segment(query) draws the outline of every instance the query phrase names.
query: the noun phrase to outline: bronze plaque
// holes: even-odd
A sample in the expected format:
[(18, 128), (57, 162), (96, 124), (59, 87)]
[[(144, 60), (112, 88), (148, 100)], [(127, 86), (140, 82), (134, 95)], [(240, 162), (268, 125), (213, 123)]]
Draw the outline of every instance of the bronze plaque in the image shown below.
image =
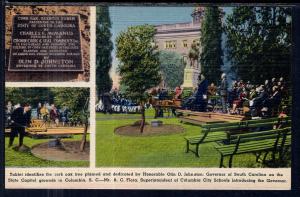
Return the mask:
[(81, 39), (79, 25), (79, 15), (16, 15), (13, 19), (13, 26), (8, 70), (13, 71), (83, 71), (81, 44)]

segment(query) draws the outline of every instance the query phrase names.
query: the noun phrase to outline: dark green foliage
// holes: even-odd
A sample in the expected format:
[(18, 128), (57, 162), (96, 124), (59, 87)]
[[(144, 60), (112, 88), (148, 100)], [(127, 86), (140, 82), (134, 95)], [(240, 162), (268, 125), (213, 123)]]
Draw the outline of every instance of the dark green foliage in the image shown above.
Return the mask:
[(205, 13), (201, 28), (201, 35), (200, 39), (202, 50), (200, 57), (200, 62), (202, 67), (202, 71), (208, 81), (216, 83), (218, 82), (221, 74), (222, 56), (223, 55), (221, 45), (222, 30), (221, 13), (218, 7), (208, 7), (205, 9)]
[(67, 106), (68, 108), (71, 112), (74, 117), (72, 118), (77, 118), (84, 122), (88, 120), (86, 120), (86, 115), (88, 114), (89, 100), (90, 97), (88, 88), (51, 88), (51, 90), (54, 94), (55, 95), (54, 99), (54, 103), (58, 106)]
[[(58, 107), (60, 108), (64, 106), (67, 106), (71, 112), (73, 117), (80, 118), (83, 122), (85, 118), (81, 115), (88, 114), (88, 105), (89, 104), (85, 105), (88, 99), (89, 102), (89, 88), (40, 88), (37, 87), (33, 88), (6, 88), (5, 93), (5, 98), (6, 102), (11, 101), (13, 105), (20, 103), (21, 105), (27, 103), (33, 107), (37, 107), (37, 105), (40, 101), (42, 103), (47, 102), (50, 104), (54, 103)], [(86, 106), (85, 113), (82, 112)]]
[(140, 26), (129, 27), (126, 32), (121, 32), (116, 39), (116, 44), (117, 48), (116, 55), (120, 62), (118, 69), (121, 79), (120, 83), (127, 87), (124, 91), (125, 97), (130, 99), (138, 103), (144, 102), (147, 98), (145, 91), (149, 89), (158, 85), (161, 81), (161, 77), (159, 73), (160, 69), (159, 64), (159, 55), (154, 44), (155, 27), (148, 25), (142, 25)]
[(42, 103), (47, 102), (52, 103), (54, 97), (53, 92), (49, 91), (49, 88), (41, 88), (37, 87), (33, 88), (19, 88), (7, 87), (5, 90), (5, 98), (6, 102), (11, 101), (13, 105), (16, 105), (18, 103), (22, 105), (26, 104), (27, 103), (31, 105), (33, 107), (37, 107), (38, 103), (40, 102)]
[(226, 31), (228, 38), (227, 46), (229, 47), (229, 51), (228, 58), (232, 60), (233, 68), (241, 79), (248, 80), (258, 83), (263, 81), (272, 77), (280, 77), (282, 76), (288, 79), (290, 78), (291, 54), (291, 9), (282, 7), (238, 7), (233, 9), (233, 13), (226, 19)]
[(159, 55), (159, 59), (161, 72), (162, 76), (167, 87), (173, 89), (177, 86), (180, 86), (183, 82), (184, 74), (184, 70), (185, 66), (180, 55), (175, 52), (163, 51), (161, 51)]
[(96, 81), (97, 91), (98, 95), (110, 91), (112, 87), (112, 80), (109, 75), (109, 71), (111, 67), (112, 63), (112, 60), (111, 53), (113, 49), (113, 44), (111, 40), (112, 35), (110, 31), (111, 25), (111, 23), (109, 15), (109, 8), (106, 6), (97, 6), (96, 10), (97, 14), (96, 37)]

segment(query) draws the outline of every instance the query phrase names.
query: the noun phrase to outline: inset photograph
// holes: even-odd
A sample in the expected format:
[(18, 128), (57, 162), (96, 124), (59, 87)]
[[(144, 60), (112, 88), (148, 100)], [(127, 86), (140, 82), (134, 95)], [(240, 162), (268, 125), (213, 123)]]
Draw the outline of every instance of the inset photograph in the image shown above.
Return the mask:
[(261, 7), (239, 6), (234, 7), (170, 6), (97, 6), (96, 45), (97, 90), (96, 119), (96, 167), (206, 167), (249, 168), (291, 168), (291, 110), (292, 106), (291, 59), (292, 50), (291, 37), (292, 24), (291, 7)]
[(85, 6), (10, 6), (6, 8), (5, 48), (6, 54), (5, 77), (5, 82), (49, 82), (72, 81), (80, 82), (81, 81), (89, 81), (90, 77), (90, 7)]
[(5, 161), (6, 167), (84, 167), (89, 166), (90, 146), (89, 140), (90, 118), (89, 108), (90, 98), (89, 88), (41, 88), (37, 87), (31, 88), (19, 88), (7, 87), (5, 91), (5, 100), (6, 104), (5, 115)]

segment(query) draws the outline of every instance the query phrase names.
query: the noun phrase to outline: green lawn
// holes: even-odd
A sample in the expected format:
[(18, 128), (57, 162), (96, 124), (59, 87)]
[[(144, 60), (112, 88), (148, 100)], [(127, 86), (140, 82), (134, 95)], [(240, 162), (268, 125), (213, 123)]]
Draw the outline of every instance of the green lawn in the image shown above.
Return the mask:
[[(30, 153), (24, 153), (15, 151), (11, 148), (7, 148), (9, 139), (7, 136), (5, 139), (5, 165), (8, 167), (88, 167), (90, 162), (86, 161), (50, 161), (41, 159), (36, 157)], [(33, 139), (25, 136), (24, 140), (24, 144), (30, 147), (34, 146), (34, 145), (49, 141), (49, 139)], [(81, 135), (74, 135), (74, 138), (64, 139), (62, 140), (79, 140), (81, 139)], [(15, 138), (14, 144), (13, 146), (17, 145), (18, 143), (18, 138)]]
[[(103, 166), (108, 167), (112, 166), (127, 167), (218, 167), (220, 158), (219, 154), (214, 148), (214, 143), (208, 143), (200, 145), (200, 158), (196, 158), (194, 154), (190, 153), (185, 153), (185, 143), (184, 136), (196, 135), (200, 133), (200, 127), (187, 124), (183, 124), (179, 123), (178, 118), (161, 118), (165, 124), (179, 124), (185, 128), (185, 132), (183, 133), (162, 136), (142, 137), (132, 137), (122, 136), (114, 134), (114, 130), (116, 127), (132, 123), (138, 119), (141, 115), (131, 115), (122, 114), (104, 115), (97, 112), (96, 133), (96, 166), (101, 167)], [(262, 164), (255, 162), (255, 156), (252, 154), (245, 154), (234, 157), (233, 167), (263, 167)], [(147, 115), (153, 118), (154, 111), (148, 111)], [(149, 117), (147, 121), (152, 121)], [(129, 115), (132, 119), (128, 119)], [(224, 162), (228, 161), (226, 158)]]

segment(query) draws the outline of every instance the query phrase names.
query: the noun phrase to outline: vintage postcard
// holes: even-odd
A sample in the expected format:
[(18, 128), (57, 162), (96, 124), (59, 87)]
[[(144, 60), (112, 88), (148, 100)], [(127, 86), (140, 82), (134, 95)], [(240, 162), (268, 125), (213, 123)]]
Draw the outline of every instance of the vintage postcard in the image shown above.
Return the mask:
[[(149, 6), (133, 5), (65, 6), (11, 6), (6, 8), (6, 49), (7, 53), (6, 82), (14, 82), (6, 88), (6, 188), (17, 188), (154, 189), (230, 189), (291, 190), (292, 92), (291, 70), (292, 38), (292, 23), (291, 6), (227, 6), (192, 4), (173, 6), (154, 5)], [(85, 81), (90, 82), (80, 87), (71, 84), (75, 81)], [(22, 87), (21, 82), (38, 82)], [(39, 81), (48, 82), (46, 87), (40, 87)], [(65, 87), (58, 82), (68, 82)]]

